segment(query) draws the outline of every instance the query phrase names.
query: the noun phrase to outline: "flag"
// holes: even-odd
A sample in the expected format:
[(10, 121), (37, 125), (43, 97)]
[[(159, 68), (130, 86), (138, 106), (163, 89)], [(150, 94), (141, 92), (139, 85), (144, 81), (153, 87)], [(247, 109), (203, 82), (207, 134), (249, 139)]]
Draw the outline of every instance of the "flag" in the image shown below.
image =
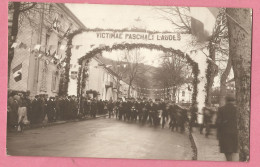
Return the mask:
[(60, 50), (65, 50), (66, 46), (67, 45), (61, 45), (60, 48)]
[(191, 26), (192, 34), (196, 36), (198, 40), (199, 41), (201, 42), (209, 40), (209, 38), (212, 34), (214, 29), (215, 24), (217, 15), (218, 15), (219, 10), (218, 8), (202, 7), (192, 7), (190, 8), (191, 20)]
[(61, 56), (57, 54), (55, 54), (54, 58), (58, 60), (62, 57)]
[(52, 28), (58, 31), (59, 29), (59, 24), (58, 17), (59, 16), (55, 17), (54, 22), (53, 20)]
[(66, 37), (71, 31), (72, 23), (71, 23), (68, 28), (66, 32), (64, 33), (63, 37)]
[(38, 50), (39, 52), (41, 45), (37, 44), (36, 46), (35, 44), (34, 50)]
[(13, 77), (16, 82), (20, 81), (22, 78), (22, 63), (20, 64), (13, 69), (12, 71), (13, 73)]
[(22, 48), (27, 49), (27, 45), (22, 42), (19, 44), (19, 48)]
[(50, 56), (55, 57), (56, 53), (56, 49), (52, 54), (52, 55)]
[(48, 45), (48, 49), (49, 51), (53, 49), (51, 48), (55, 45)]
[(11, 47), (12, 48), (16, 48), (18, 44), (19, 43), (14, 42)]

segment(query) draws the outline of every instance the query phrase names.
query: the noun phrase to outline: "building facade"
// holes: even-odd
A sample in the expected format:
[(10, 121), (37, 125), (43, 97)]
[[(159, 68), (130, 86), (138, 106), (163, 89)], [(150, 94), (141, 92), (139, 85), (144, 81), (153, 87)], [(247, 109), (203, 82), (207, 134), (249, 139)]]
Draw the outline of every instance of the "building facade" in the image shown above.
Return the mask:
[(185, 84), (181, 85), (181, 86), (177, 88), (175, 95), (175, 99), (176, 101), (174, 102), (179, 103), (192, 103), (192, 95), (193, 91), (192, 90), (192, 86), (189, 84)]
[[(89, 60), (88, 65), (87, 78), (85, 82), (85, 86), (83, 92), (83, 97), (100, 99), (105, 100), (111, 100), (115, 101), (119, 99), (120, 98), (127, 98), (128, 94), (129, 84), (128, 84), (122, 80), (120, 76), (109, 67), (112, 65), (106, 64), (104, 63), (100, 54), (99, 54)], [(73, 80), (70, 80), (69, 87), (69, 95), (75, 95), (77, 92), (77, 80), (71, 81)], [(130, 87), (130, 97), (137, 98), (137, 90), (132, 87)], [(82, 64), (85, 64), (87, 60), (84, 60)], [(76, 65), (71, 65), (74, 66)], [(72, 68), (71, 71), (72, 73)]]
[[(90, 60), (88, 64), (88, 77), (86, 80), (86, 85), (83, 91), (83, 95), (84, 97), (100, 99), (105, 100), (112, 100), (114, 101), (118, 99), (119, 93), (119, 87), (120, 77), (98, 58), (98, 56), (96, 56)], [(97, 93), (97, 97), (93, 96), (93, 92)], [(69, 91), (70, 90), (72, 86), (71, 84), (73, 83), (70, 83), (69, 87)]]
[[(60, 76), (63, 71), (63, 66), (61, 63), (65, 57), (65, 53), (67, 41), (66, 35), (74, 30), (85, 27), (64, 4), (44, 3), (37, 3), (35, 7), (23, 13), (20, 13), (17, 39), (12, 46), (14, 49), (14, 56), (11, 64), (8, 87), (9, 90), (22, 91), (29, 91), (31, 96), (42, 94), (46, 94), (49, 96), (56, 96), (59, 91), (59, 86)], [(12, 38), (10, 33), (12, 26), (12, 20), (13, 10), (9, 10), (8, 17), (9, 15), (9, 39)]]

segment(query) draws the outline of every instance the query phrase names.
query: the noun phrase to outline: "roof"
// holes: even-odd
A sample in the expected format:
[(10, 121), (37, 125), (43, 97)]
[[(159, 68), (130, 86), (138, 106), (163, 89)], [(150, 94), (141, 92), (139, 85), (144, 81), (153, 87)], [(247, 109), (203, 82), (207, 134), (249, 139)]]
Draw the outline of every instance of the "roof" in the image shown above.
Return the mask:
[(68, 7), (66, 7), (64, 3), (56, 3), (56, 5), (60, 8), (69, 16), (79, 25), (82, 27), (80, 28), (87, 29), (85, 25), (74, 15)]
[(97, 55), (92, 58), (94, 59), (100, 63), (101, 63), (101, 64), (105, 70), (109, 71), (107, 72), (114, 76), (118, 78), (120, 78), (120, 76), (115, 72), (111, 69), (105, 66), (105, 65), (102, 60), (102, 59), (99, 58), (102, 57)]

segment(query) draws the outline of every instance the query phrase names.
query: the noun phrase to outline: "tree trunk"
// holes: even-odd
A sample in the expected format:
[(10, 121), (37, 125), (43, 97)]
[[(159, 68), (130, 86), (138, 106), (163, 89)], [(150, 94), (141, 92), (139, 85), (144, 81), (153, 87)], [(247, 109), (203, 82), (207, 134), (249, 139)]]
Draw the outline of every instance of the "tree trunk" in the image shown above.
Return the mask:
[(12, 25), (10, 37), (11, 38), (9, 43), (8, 46), (8, 81), (9, 83), (10, 71), (11, 65), (14, 55), (14, 48), (11, 48), (12, 45), (16, 40), (18, 32), (19, 17), (20, 13), (20, 9), (21, 3), (19, 2), (13, 2), (14, 6), (13, 16), (12, 21)]
[(130, 98), (130, 90), (132, 83), (132, 81), (129, 82), (128, 91), (128, 98)]
[(228, 61), (228, 62), (225, 70), (221, 76), (220, 81), (220, 92), (219, 103), (220, 107), (224, 105), (225, 105), (225, 97), (227, 92), (226, 91), (226, 82), (232, 66), (231, 62), (231, 58), (229, 56)]
[(236, 88), (236, 100), (238, 111), (238, 119), (239, 143), (240, 154), (239, 155), (240, 161), (248, 161), (249, 157), (250, 125), (250, 99), (251, 67), (251, 38), (252, 22), (251, 9), (233, 8), (226, 9), (228, 23), (229, 43), (229, 53), (231, 57), (232, 65), (234, 73), (235, 82)]

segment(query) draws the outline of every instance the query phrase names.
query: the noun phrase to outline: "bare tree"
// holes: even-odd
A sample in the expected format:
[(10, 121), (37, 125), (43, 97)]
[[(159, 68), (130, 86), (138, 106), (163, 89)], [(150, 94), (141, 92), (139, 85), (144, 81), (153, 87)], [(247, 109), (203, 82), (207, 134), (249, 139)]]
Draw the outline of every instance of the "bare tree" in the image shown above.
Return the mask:
[(12, 14), (12, 18), (10, 37), (8, 43), (8, 80), (9, 82), (10, 69), (11, 65), (14, 55), (14, 49), (12, 46), (12, 44), (16, 41), (18, 33), (19, 27), (19, 19), (22, 14), (27, 12), (28, 11), (33, 9), (37, 4), (38, 3), (32, 2), (9, 2), (8, 9), (9, 7), (9, 10)]
[(161, 65), (158, 69), (154, 76), (154, 79), (158, 82), (159, 86), (164, 88), (164, 93), (167, 87), (173, 87), (173, 94), (175, 95), (177, 88), (185, 83), (189, 82), (189, 80), (187, 77), (191, 70), (187, 63), (185, 59), (179, 57), (178, 55), (170, 53), (167, 53), (161, 57), (163, 60)]
[[(26, 24), (24, 24), (24, 22), (26, 18), (30, 25), (31, 26), (41, 31), (42, 28), (48, 24), (52, 24), (53, 23), (49, 21), (47, 17), (44, 17), (44, 15), (58, 14), (59, 13), (57, 9), (51, 4), (44, 3), (28, 2), (9, 2), (8, 6), (9, 14), (13, 16), (9, 17), (11, 18), (11, 30), (9, 35), (8, 44), (8, 80), (9, 82), (10, 70), (11, 64), (14, 57), (14, 47), (12, 47), (12, 44), (17, 41), (17, 36), (21, 27)], [(42, 20), (42, 24), (40, 24), (41, 28), (36, 26), (40, 25), (38, 24), (36, 20), (37, 16), (41, 18), (37, 21)], [(49, 7), (46, 6), (48, 5)]]
[(126, 67), (126, 71), (125, 75), (126, 75), (129, 86), (128, 89), (128, 97), (130, 97), (130, 90), (134, 82), (135, 81), (136, 81), (139, 75), (145, 72), (144, 70), (146, 69), (142, 68), (143, 60), (144, 62), (145, 57), (140, 54), (140, 49), (136, 49), (138, 48), (135, 49), (130, 51), (129, 50), (125, 50), (123, 60), (127, 64)]
[[(206, 88), (207, 96), (206, 100), (207, 105), (211, 105), (212, 89), (214, 82), (214, 78), (217, 76), (218, 72), (221, 72), (221, 82), (222, 84), (221, 89), (223, 89), (220, 101), (222, 101), (222, 98), (226, 96), (226, 84), (225, 84), (230, 71), (230, 64), (226, 62), (228, 62), (228, 40), (226, 20), (225, 9), (221, 8), (217, 17), (213, 33), (209, 40), (207, 47), (209, 49), (209, 53), (208, 58), (215, 64), (218, 60), (222, 63), (226, 64), (225, 70), (218, 67), (209, 63), (207, 70), (208, 77), (207, 80), (207, 84)], [(164, 19), (172, 23), (174, 28), (178, 32), (187, 33), (191, 34), (191, 24), (190, 7), (157, 7), (156, 10), (158, 10), (160, 15), (161, 15), (161, 19)], [(193, 45), (197, 45), (200, 43), (197, 43), (192, 38), (191, 42)]]
[(174, 29), (179, 32), (191, 34), (191, 25), (190, 8), (188, 7), (156, 7), (155, 9), (157, 10), (161, 17), (160, 18), (168, 21), (172, 24)]

